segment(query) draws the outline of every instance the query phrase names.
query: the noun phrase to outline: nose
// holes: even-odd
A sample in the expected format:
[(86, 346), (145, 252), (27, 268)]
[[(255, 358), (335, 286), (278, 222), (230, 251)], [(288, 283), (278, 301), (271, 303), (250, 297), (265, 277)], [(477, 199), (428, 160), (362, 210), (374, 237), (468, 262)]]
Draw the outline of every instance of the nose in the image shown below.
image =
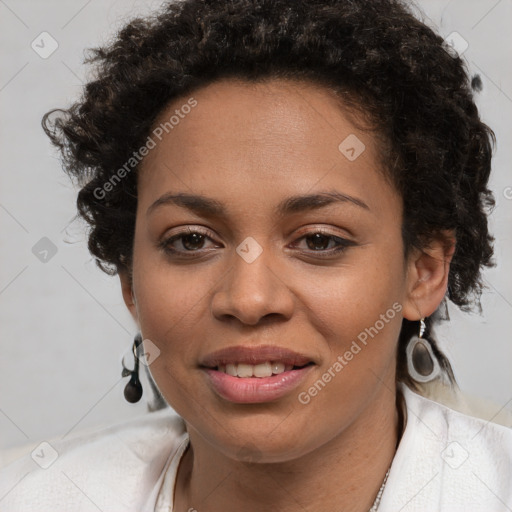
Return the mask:
[(293, 313), (294, 303), (294, 295), (285, 282), (277, 267), (276, 261), (270, 250), (265, 250), (253, 261), (249, 263), (235, 252), (233, 256), (233, 264), (221, 282), (218, 289), (213, 293), (211, 308), (213, 316), (219, 320), (237, 319), (242, 323), (250, 326), (279, 317), (283, 319), (289, 319)]

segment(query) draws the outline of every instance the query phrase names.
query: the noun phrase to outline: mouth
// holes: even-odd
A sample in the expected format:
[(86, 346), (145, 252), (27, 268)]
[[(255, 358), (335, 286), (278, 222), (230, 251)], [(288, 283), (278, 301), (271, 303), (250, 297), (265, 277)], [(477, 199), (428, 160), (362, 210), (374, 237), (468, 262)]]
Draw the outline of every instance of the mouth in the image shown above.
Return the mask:
[(259, 347), (239, 346), (219, 350), (207, 356), (201, 361), (199, 366), (203, 371), (212, 390), (220, 397), (230, 402), (251, 404), (269, 402), (278, 400), (289, 394), (304, 381), (316, 363), (311, 357), (284, 348), (266, 345)]
[(303, 367), (314, 365), (313, 361), (302, 365), (294, 365), (278, 361), (267, 361), (256, 365), (245, 363), (238, 363), (220, 364), (213, 368), (216, 371), (227, 374), (234, 377), (243, 378), (249, 378), (253, 377), (258, 378), (266, 378), (275, 375), (279, 375), (289, 371), (302, 369)]
[(204, 357), (198, 364), (202, 367), (223, 371), (235, 377), (240, 369), (240, 376), (249, 376), (249, 370), (256, 376), (263, 371), (265, 375), (269, 372), (278, 374), (296, 367), (302, 367), (315, 362), (311, 357), (282, 347), (278, 347), (270, 345), (256, 346), (258, 347), (239, 345), (218, 350)]

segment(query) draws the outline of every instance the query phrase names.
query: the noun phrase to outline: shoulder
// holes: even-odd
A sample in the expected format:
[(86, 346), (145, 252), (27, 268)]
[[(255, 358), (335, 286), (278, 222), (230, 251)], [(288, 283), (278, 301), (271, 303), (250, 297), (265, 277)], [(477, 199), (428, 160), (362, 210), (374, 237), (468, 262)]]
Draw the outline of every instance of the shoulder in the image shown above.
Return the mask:
[[(490, 466), (495, 468), (497, 458), (501, 459), (508, 467), (510, 472), (512, 468), (512, 428), (501, 425), (454, 410), (449, 407), (417, 394), (404, 386), (403, 387), (410, 424), (421, 437), (431, 437), (442, 443), (458, 443), (462, 448), (466, 447), (468, 459), (471, 455), (470, 450), (474, 450), (474, 457), (478, 456), (480, 464), (491, 462)], [(449, 453), (442, 456), (446, 458), (450, 457)]]
[(510, 510), (512, 506), (512, 429), (461, 413), (417, 394), (402, 385), (407, 411), (407, 425), (393, 462), (387, 486), (387, 496), (381, 503), (382, 510), (402, 510), (408, 512), (421, 510), (491, 512)]
[(36, 449), (0, 470), (0, 507), (3, 512), (36, 510), (40, 512), (67, 509), (78, 511), (100, 510), (105, 511), (135, 511), (152, 510), (147, 504), (156, 498), (165, 469), (178, 450), (189, 440), (183, 420), (168, 408), (120, 424), (88, 430), (66, 439), (41, 443)]

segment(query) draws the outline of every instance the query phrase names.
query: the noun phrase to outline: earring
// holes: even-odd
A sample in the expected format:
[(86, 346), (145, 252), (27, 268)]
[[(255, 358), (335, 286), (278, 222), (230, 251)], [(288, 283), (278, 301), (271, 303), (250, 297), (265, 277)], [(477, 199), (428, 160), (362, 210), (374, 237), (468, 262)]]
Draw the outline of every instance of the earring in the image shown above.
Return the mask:
[(423, 317), (420, 321), (420, 328), (419, 335), (414, 335), (408, 342), (406, 349), (408, 372), (412, 379), (418, 382), (423, 383), (430, 382), (439, 376), (441, 369), (437, 359), (432, 350), (430, 343), (422, 337), (426, 328)]
[(139, 377), (139, 360), (137, 352), (139, 346), (142, 342), (142, 337), (139, 332), (135, 337), (132, 348), (134, 359), (134, 369), (132, 370), (127, 369), (123, 363), (122, 377), (130, 376), (130, 380), (126, 385), (124, 391), (124, 398), (130, 403), (136, 403), (141, 399), (143, 392), (142, 386)]

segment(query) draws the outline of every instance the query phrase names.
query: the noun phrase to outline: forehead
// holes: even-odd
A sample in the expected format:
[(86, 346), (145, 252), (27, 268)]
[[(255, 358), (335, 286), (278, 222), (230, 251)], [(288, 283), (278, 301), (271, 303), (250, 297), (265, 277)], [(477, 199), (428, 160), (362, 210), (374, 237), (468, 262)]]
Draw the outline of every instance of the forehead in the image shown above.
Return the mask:
[[(382, 188), (385, 184), (376, 143), (371, 134), (355, 126), (347, 115), (339, 98), (331, 91), (316, 84), (283, 80), (270, 80), (259, 84), (232, 80), (223, 80), (199, 89), (187, 96), (175, 100), (163, 110), (154, 125), (153, 133), (160, 127), (161, 134), (155, 140), (156, 144), (144, 160), (139, 181), (139, 199), (144, 202), (168, 190), (192, 191), (211, 196), (224, 196), (230, 192), (249, 197), (253, 191), (260, 199), (273, 197), (280, 193), (305, 193), (314, 189), (316, 183), (323, 188), (337, 188), (344, 193), (356, 195), (366, 188)], [(192, 109), (183, 106), (196, 103)]]
[[(184, 141), (188, 147), (213, 147), (224, 144), (229, 147), (231, 153), (242, 146), (245, 154), (253, 147), (259, 151), (258, 145), (267, 144), (269, 150), (277, 146), (280, 155), (287, 147), (296, 154), (319, 152), (323, 155), (339, 155), (339, 143), (351, 134), (366, 139), (366, 156), (374, 156), (373, 139), (356, 127), (347, 116), (347, 110), (342, 101), (329, 89), (310, 82), (279, 79), (271, 79), (256, 83), (230, 79), (224, 79), (205, 86), (186, 96), (174, 100), (161, 112), (154, 125), (154, 129), (163, 128), (162, 138), (166, 139), (167, 150), (180, 146)], [(161, 144), (146, 160), (150, 160), (166, 147)], [(197, 104), (193, 109), (184, 108), (192, 96)], [(181, 113), (182, 108), (189, 113)]]

